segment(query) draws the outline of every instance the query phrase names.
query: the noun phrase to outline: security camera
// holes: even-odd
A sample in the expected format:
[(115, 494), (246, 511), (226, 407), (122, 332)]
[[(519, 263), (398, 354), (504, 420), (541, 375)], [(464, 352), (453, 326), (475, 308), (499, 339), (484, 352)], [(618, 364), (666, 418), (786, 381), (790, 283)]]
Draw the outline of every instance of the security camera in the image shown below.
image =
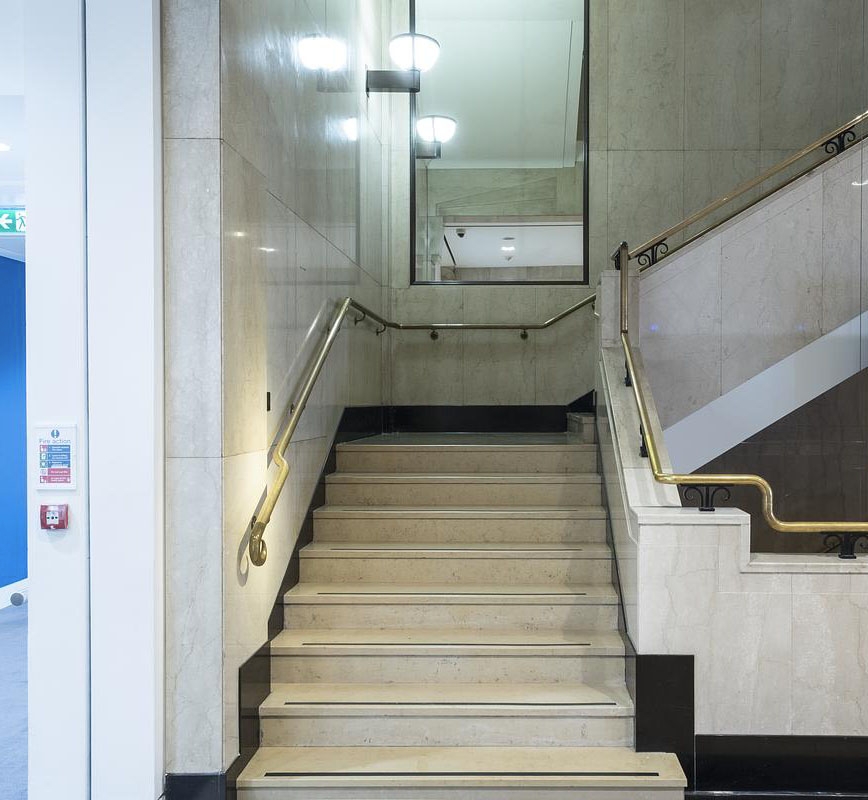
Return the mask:
[(458, 228), (456, 232), (458, 237), (463, 239), (466, 235), (466, 229), (462, 228)]

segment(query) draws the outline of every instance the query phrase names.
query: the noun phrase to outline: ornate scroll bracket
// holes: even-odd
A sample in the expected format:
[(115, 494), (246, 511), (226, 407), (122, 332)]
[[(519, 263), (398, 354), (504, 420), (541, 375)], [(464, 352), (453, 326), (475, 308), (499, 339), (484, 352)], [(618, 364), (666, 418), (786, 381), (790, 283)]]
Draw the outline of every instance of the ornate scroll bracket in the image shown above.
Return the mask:
[(661, 241), (646, 249), (637, 256), (637, 261), (641, 267), (649, 267), (655, 265), (660, 259), (668, 253), (669, 249), (665, 241)]
[(837, 155), (841, 153), (846, 149), (848, 145), (853, 143), (856, 139), (856, 132), (851, 128), (839, 134), (826, 142), (824, 146), (824, 151), (832, 155)]
[(692, 484), (684, 487), (684, 499), (695, 499), (699, 500), (699, 512), (716, 512), (715, 501), (718, 493), (722, 493), (724, 502), (731, 500), (731, 493), (729, 487), (725, 485), (715, 484)]
[(839, 550), (838, 556), (840, 559), (853, 560), (857, 558), (856, 553), (856, 545), (861, 540), (865, 540), (866, 544), (863, 544), (863, 550), (868, 551), (868, 534), (846, 533), (841, 534), (830, 534), (825, 537), (824, 542), (827, 554)]

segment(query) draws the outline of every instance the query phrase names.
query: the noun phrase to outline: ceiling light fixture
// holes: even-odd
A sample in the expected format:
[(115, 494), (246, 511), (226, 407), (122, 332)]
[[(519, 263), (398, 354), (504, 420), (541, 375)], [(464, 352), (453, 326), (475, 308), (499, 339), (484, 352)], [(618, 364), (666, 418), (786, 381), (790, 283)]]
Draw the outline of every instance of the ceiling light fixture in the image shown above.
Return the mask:
[(436, 115), (430, 115), (418, 119), (416, 127), (419, 138), (426, 142), (430, 142), (445, 143), (450, 141), (455, 135), (457, 128), (457, 121), (451, 117)]
[(13, 148), (8, 144), (1, 142), (0, 143), (0, 152), (10, 152)]
[(513, 252), (517, 249), (516, 248), (515, 246), (502, 246), (501, 249), (504, 252)]
[(276, 252), (276, 248), (270, 247), (259, 247), (258, 249), (263, 252), (266, 253), (272, 253)]
[(432, 68), (438, 59), (440, 52), (440, 43), (432, 37), (420, 34), (405, 33), (394, 37), (390, 42), (389, 49), (390, 55), (394, 63), (402, 70), (411, 70), (416, 69), (421, 72), (425, 72)]
[(306, 69), (314, 71), (337, 72), (346, 68), (348, 61), (347, 47), (344, 42), (333, 38), (320, 35), (312, 35), (302, 38), (297, 44), (297, 54), (301, 63)]

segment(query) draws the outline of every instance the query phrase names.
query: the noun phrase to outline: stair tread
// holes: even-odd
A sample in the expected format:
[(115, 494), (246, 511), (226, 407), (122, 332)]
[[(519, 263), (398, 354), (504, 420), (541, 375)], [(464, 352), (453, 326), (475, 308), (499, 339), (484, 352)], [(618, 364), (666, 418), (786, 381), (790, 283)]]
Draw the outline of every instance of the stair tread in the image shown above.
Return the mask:
[(340, 452), (451, 452), (565, 452), (597, 452), (597, 444), (583, 442), (577, 437), (564, 434), (539, 434), (520, 438), (507, 434), (385, 434), (338, 444), (336, 449)]
[(381, 653), (396, 649), (402, 655), (414, 654), (453, 655), (464, 653), (475, 655), (560, 654), (614, 656), (623, 656), (625, 651), (623, 639), (619, 633), (606, 631), (564, 631), (449, 629), (340, 629), (330, 630), (312, 629), (306, 630), (284, 629), (271, 641), (271, 651), (273, 655), (328, 654), (364, 655), (368, 652)]
[(280, 717), (317, 712), (326, 715), (344, 714), (355, 709), (360, 713), (369, 713), (373, 710), (386, 715), (412, 715), (440, 711), (451, 716), (496, 715), (507, 710), (513, 717), (516, 711), (585, 716), (633, 716), (633, 705), (625, 685), (595, 686), (578, 683), (548, 684), (453, 684), (407, 683), (373, 684), (298, 683), (294, 684), (276, 684), (260, 708), (262, 716)]
[(457, 544), (431, 543), (372, 543), (314, 542), (300, 549), (301, 558), (418, 558), (429, 557), (443, 559), (499, 558), (504, 559), (600, 559), (609, 560), (613, 557), (609, 546), (599, 544), (517, 543), (480, 543), (470, 542)]
[(560, 473), (467, 473), (456, 472), (447, 474), (433, 473), (413, 473), (335, 472), (326, 476), (326, 482), (334, 484), (347, 483), (370, 484), (397, 484), (402, 485), (423, 483), (452, 484), (596, 484), (602, 483), (600, 475), (594, 472)]
[(602, 506), (589, 505), (585, 506), (446, 506), (375, 506), (326, 504), (314, 510), (314, 517), (322, 517), (415, 518), (522, 519), (606, 519), (606, 513)]
[(391, 786), (455, 787), (472, 786), (514, 787), (518, 786), (619, 787), (681, 788), (687, 784), (676, 756), (664, 753), (637, 753), (628, 748), (562, 747), (263, 747), (258, 750), (238, 778), (238, 787)]
[(397, 604), (445, 603), (454, 604), (539, 604), (543, 605), (560, 604), (605, 605), (618, 603), (617, 593), (611, 585), (573, 585), (553, 586), (549, 584), (509, 585), (461, 584), (422, 584), (300, 583), (284, 594), (284, 602), (292, 604), (312, 603), (325, 604), (343, 604), (350, 602)]

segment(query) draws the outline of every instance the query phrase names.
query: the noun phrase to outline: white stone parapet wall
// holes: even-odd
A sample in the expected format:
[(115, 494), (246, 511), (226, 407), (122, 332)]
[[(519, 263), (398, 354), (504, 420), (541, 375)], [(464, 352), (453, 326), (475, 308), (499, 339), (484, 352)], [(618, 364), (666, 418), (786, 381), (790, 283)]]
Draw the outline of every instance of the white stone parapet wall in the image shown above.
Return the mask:
[(868, 727), (868, 644), (868, 556), (845, 562), (832, 555), (767, 555), (750, 553), (750, 517), (739, 509), (719, 509), (711, 514), (681, 507), (675, 489), (657, 484), (638, 450), (639, 419), (632, 390), (623, 385), (623, 352), (620, 347), (602, 347), (599, 365), (598, 400), (598, 432), (628, 633), (638, 653), (691, 655), (695, 657), (696, 734), (863, 735)]

